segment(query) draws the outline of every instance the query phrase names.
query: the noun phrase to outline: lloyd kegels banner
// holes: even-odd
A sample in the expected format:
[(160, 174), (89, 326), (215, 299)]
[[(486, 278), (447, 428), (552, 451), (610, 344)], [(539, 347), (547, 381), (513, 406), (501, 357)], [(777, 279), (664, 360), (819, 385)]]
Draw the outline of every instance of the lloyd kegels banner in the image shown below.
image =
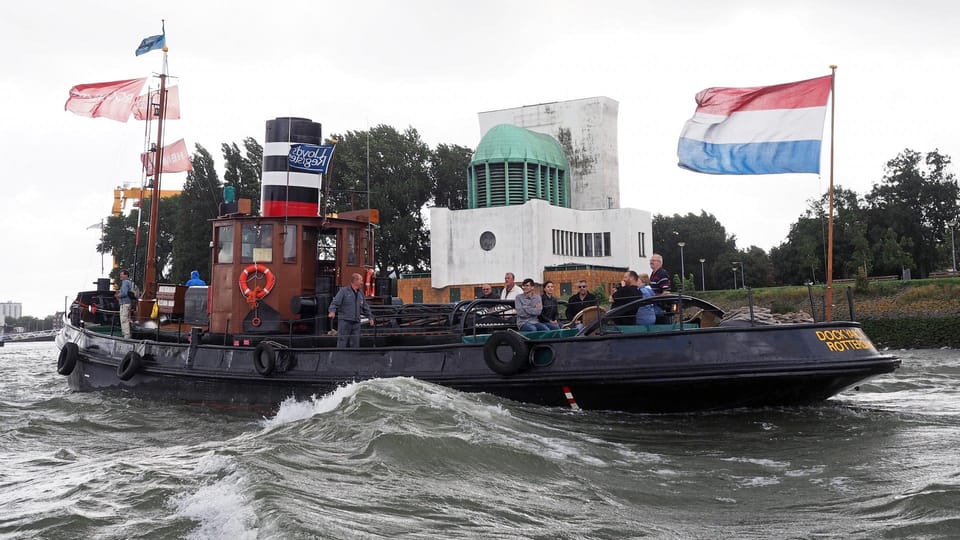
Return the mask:
[(290, 168), (309, 171), (315, 173), (325, 174), (333, 153), (335, 146), (331, 145), (295, 144), (291, 146), (288, 156), (288, 164)]

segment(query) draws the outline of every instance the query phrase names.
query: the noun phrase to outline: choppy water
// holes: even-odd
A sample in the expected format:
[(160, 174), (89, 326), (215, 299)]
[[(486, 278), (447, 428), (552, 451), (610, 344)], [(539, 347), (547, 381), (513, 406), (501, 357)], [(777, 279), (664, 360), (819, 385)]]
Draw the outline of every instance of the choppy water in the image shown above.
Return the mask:
[(903, 368), (817, 407), (658, 416), (584, 412), (527, 406), (489, 396), (464, 394), (410, 379), (380, 380), (351, 385), (311, 401), (286, 403), (270, 418), (116, 395), (71, 393), (55, 370), (57, 350), (52, 343), (6, 345), (0, 354), (0, 538), (544, 538), (960, 538), (960, 391), (960, 352), (953, 350), (902, 351)]

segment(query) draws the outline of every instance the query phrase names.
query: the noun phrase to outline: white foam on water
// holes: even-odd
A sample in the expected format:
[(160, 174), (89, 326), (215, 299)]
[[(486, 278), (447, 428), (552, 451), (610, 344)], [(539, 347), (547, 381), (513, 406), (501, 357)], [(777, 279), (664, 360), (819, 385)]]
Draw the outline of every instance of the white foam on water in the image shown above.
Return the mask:
[(178, 516), (191, 519), (199, 523), (199, 527), (190, 532), (187, 538), (200, 540), (229, 538), (233, 540), (252, 540), (258, 537), (257, 519), (252, 503), (246, 493), (246, 482), (238, 473), (232, 473), (212, 484), (200, 487), (197, 491), (172, 502)]
[(729, 457), (727, 458), (722, 458), (722, 461), (735, 462), (757, 465), (768, 468), (777, 469), (783, 469), (789, 467), (790, 463), (762, 458)]
[(757, 476), (755, 477), (735, 477), (740, 485), (746, 487), (765, 487), (780, 484), (781, 482), (780, 478), (772, 477)]
[(263, 419), (264, 428), (271, 428), (299, 421), (335, 410), (343, 401), (355, 395), (358, 389), (358, 383), (351, 383), (337, 388), (332, 392), (319, 398), (315, 396), (309, 400), (300, 401), (293, 398), (289, 398), (283, 401), (279, 409), (274, 417)]
[(230, 456), (216, 454), (211, 452), (201, 457), (194, 468), (194, 473), (199, 474), (210, 474), (222, 471), (231, 472), (235, 469), (235, 460)]

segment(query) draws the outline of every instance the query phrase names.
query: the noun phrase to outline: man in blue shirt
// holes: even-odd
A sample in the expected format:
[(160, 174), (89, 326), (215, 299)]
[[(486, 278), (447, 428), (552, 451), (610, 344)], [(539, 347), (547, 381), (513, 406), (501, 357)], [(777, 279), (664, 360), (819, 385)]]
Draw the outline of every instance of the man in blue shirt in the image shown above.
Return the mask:
[(370, 326), (374, 326), (374, 320), (363, 291), (363, 277), (357, 273), (353, 273), (351, 279), (351, 284), (341, 288), (335, 296), (329, 307), (328, 317), (332, 319), (339, 313), (337, 332), (337, 348), (343, 348), (348, 347), (359, 348), (360, 326), (362, 318), (368, 318)]
[(123, 337), (127, 339), (131, 338), (130, 317), (130, 313), (132, 302), (129, 295), (132, 288), (132, 283), (129, 278), (129, 273), (125, 270), (120, 270), (119, 275), (121, 282), (120, 288), (117, 295), (120, 305), (120, 321)]

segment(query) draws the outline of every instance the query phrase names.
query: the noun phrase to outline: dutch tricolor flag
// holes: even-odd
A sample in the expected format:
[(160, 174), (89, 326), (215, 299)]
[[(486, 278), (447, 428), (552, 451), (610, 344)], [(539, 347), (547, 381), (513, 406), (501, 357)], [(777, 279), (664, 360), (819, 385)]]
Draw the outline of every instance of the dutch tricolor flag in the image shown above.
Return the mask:
[(678, 147), (679, 166), (698, 172), (716, 174), (820, 173), (820, 153), (827, 102), (831, 91), (833, 75), (774, 86), (743, 88), (709, 88), (697, 93), (696, 100), (698, 105), (695, 114), (686, 124), (680, 136)]

